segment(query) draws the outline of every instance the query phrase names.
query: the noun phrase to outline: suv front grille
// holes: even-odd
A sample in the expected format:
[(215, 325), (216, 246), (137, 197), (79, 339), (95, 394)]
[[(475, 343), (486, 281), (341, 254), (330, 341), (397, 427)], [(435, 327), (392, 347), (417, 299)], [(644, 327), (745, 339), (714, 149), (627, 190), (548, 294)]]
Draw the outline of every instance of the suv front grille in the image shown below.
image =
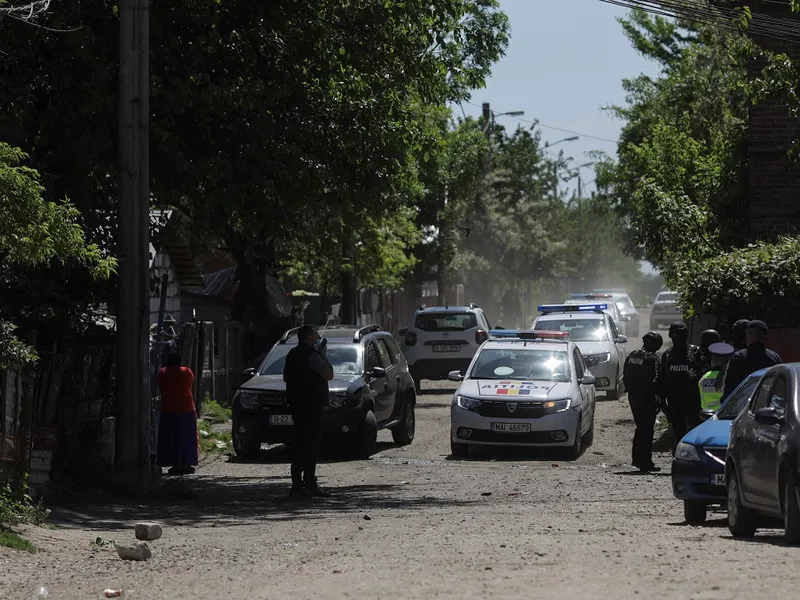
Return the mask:
[[(517, 402), (495, 401), (483, 401), (477, 411), (482, 416), (486, 417), (531, 419), (543, 417), (547, 414), (546, 410), (542, 407), (542, 402)], [(509, 410), (509, 405), (515, 405), (515, 410)]]
[(272, 391), (268, 392), (260, 392), (258, 395), (260, 406), (282, 406), (287, 404), (286, 395), (284, 391)]

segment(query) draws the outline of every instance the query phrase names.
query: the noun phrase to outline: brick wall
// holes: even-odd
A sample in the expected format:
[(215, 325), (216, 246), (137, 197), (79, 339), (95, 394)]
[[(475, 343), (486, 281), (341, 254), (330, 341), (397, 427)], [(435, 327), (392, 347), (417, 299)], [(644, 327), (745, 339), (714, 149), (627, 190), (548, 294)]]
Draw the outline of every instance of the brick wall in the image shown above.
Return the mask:
[[(751, 106), (749, 112), (748, 158), (749, 162), (749, 213), (751, 238), (768, 239), (781, 234), (796, 234), (800, 229), (800, 165), (792, 161), (787, 154), (793, 140), (800, 138), (800, 121), (790, 115), (785, 103), (779, 100), (769, 100), (759, 105)], [(800, 61), (800, 45), (780, 40), (754, 36), (756, 42), (766, 49), (787, 54)], [(758, 15), (789, 16), (788, 6), (775, 3), (754, 1), (751, 6), (754, 13), (754, 24), (758, 19)], [(751, 78), (757, 77), (764, 65), (759, 61), (750, 65), (749, 73)]]

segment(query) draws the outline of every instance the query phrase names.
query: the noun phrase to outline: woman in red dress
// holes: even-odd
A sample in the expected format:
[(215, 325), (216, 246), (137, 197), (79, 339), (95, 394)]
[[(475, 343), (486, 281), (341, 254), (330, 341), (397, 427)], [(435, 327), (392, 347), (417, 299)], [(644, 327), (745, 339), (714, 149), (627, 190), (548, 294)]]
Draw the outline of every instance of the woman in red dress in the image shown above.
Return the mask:
[(159, 371), (157, 380), (161, 393), (161, 413), (159, 427), (157, 462), (160, 467), (170, 467), (169, 474), (191, 474), (198, 463), (198, 447), (199, 443), (196, 410), (192, 390), (195, 377), (190, 368), (181, 366), (181, 356), (172, 352), (167, 359), (167, 366)]

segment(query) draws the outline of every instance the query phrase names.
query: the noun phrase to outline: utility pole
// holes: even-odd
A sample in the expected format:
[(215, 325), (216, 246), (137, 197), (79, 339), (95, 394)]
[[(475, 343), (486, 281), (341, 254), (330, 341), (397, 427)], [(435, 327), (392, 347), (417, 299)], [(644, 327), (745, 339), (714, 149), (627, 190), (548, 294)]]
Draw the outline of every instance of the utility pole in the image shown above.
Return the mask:
[(133, 491), (144, 491), (150, 479), (150, 428), (151, 412), (149, 382), (149, 153), (149, 0), (120, 0), (120, 22), (118, 114), (119, 262), (119, 301), (117, 315), (116, 424), (116, 471), (122, 482)]

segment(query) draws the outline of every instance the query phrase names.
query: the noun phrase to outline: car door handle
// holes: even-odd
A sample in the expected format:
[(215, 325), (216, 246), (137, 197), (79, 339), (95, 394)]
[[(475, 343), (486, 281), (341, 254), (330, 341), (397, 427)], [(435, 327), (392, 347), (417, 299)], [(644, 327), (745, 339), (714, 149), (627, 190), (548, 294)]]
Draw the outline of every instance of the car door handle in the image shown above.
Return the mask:
[(389, 389), (389, 385), (388, 381), (385, 381), (384, 384), (384, 388), (387, 392)]

